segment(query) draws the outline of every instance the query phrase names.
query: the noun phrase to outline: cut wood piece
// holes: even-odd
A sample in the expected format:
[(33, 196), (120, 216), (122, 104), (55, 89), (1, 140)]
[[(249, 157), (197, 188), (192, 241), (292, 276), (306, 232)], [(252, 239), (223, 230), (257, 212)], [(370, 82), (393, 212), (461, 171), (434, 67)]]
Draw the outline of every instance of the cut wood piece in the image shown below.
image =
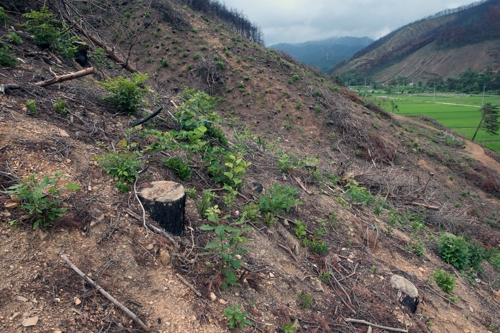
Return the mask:
[(45, 87), (53, 84), (58, 83), (88, 75), (94, 73), (94, 69), (95, 68), (91, 67), (80, 71), (64, 75), (59, 76), (55, 76), (55, 77), (47, 81), (44, 81), (33, 83), (38, 86)]
[(174, 235), (179, 236), (183, 234), (185, 221), (185, 212), (186, 194), (183, 186), (179, 183), (168, 181), (157, 181), (143, 184), (138, 192), (138, 196), (144, 206), (144, 208), (150, 215), (152, 219), (159, 223), (161, 227), (162, 227)]

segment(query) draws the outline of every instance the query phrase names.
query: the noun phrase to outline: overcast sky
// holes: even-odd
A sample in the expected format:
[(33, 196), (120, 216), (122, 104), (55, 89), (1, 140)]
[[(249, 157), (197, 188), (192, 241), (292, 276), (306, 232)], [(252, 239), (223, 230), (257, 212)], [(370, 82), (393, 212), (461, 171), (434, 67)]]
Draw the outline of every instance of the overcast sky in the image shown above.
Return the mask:
[(297, 43), (334, 37), (350, 36), (359, 37), (367, 36), (373, 39), (377, 39), (406, 24), (447, 9), (454, 8), (474, 2), (469, 0), (333, 0), (219, 0), (229, 7), (238, 9), (247, 15), (248, 19), (262, 28), (266, 45), (276, 44), (281, 42), (290, 43)]

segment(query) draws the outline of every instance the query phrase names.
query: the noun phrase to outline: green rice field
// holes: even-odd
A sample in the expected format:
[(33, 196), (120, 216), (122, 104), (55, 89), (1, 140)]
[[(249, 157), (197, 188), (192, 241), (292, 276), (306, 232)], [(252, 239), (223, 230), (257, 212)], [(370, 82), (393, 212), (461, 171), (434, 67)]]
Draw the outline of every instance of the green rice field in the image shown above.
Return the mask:
[[(481, 119), (481, 113), (479, 110), (483, 102), (483, 96), (475, 96), (451, 94), (421, 94), (417, 95), (399, 94), (393, 94), (389, 95), (382, 93), (374, 93), (362, 98), (367, 98), (371, 100), (375, 99), (375, 103), (391, 113), (393, 109), (391, 101), (398, 106), (398, 110), (394, 110), (394, 113), (409, 116), (425, 116), (436, 120), (443, 125), (464, 136), (471, 139)], [(500, 151), (500, 135), (493, 136), (486, 134), (481, 128), (476, 137), (475, 141), (495, 151)], [(496, 95), (484, 96), (484, 103), (490, 103), (494, 105), (500, 105), (500, 96)], [(360, 91), (361, 96), (365, 95)]]

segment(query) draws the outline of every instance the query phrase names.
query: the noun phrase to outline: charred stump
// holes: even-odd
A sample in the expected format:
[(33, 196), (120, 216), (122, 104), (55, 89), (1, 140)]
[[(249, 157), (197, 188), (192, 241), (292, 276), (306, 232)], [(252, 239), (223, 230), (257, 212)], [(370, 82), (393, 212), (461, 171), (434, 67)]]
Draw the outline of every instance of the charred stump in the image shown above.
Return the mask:
[(414, 284), (408, 280), (401, 276), (397, 275), (393, 275), (391, 278), (391, 282), (392, 286), (398, 290), (398, 298), (401, 305), (405, 306), (412, 312), (410, 313), (415, 313), (417, 309), (419, 302), (419, 298), (418, 291)]
[(154, 181), (156, 182), (147, 183), (145, 187), (140, 188), (138, 195), (145, 209), (150, 215), (152, 219), (159, 223), (159, 225), (172, 234), (179, 236), (183, 234), (185, 221), (185, 210), (186, 196), (184, 188), (181, 184), (169, 181)]

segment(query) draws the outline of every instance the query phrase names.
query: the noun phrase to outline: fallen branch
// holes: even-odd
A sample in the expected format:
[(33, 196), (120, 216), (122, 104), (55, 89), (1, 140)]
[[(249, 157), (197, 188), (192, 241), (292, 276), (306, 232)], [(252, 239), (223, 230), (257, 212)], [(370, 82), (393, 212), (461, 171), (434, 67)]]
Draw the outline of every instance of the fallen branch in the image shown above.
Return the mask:
[(5, 94), (5, 90), (6, 91), (10, 89), (20, 89), (21, 87), (19, 85), (15, 84), (3, 84), (1, 85), (0, 86), (0, 92)]
[(160, 107), (159, 109), (150, 115), (142, 119), (135, 122), (131, 122), (129, 125), (130, 127), (134, 127), (144, 123), (151, 119), (155, 117), (162, 111), (163, 107)]
[(138, 71), (127, 62), (114, 53), (114, 50), (102, 42), (95, 36), (87, 32), (82, 26), (75, 22), (71, 23), (84, 35), (90, 40), (98, 46), (104, 49), (104, 50), (109, 57), (124, 68), (133, 73), (137, 72)]
[(202, 297), (202, 294), (191, 284), (180, 275), (177, 273), (176, 275), (181, 281), (182, 282), (194, 292), (197, 296)]
[(292, 177), (298, 184), (307, 194), (311, 195), (314, 194), (305, 188), (305, 187), (297, 177), (293, 176)]
[(371, 323), (364, 320), (361, 320), (348, 318), (344, 321), (351, 323), (363, 324), (364, 325), (376, 327), (384, 330), (398, 332), (408, 332), (408, 330), (404, 329), (394, 328), (383, 326)]
[(92, 280), (77, 267), (76, 267), (66, 255), (60, 254), (61, 258), (65, 260), (75, 272), (79, 275), (89, 284), (95, 288), (104, 296), (123, 311), (131, 318), (143, 328), (145, 332), (150, 332), (149, 327), (143, 322), (132, 312), (126, 307), (109, 294), (96, 283)]
[(425, 204), (418, 203), (414, 202), (411, 202), (410, 205), (414, 206), (423, 207), (427, 209), (434, 210), (439, 210), (442, 208), (438, 206), (433, 206)]
[(59, 76), (55, 76), (55, 77), (47, 81), (44, 81), (33, 83), (37, 86), (45, 87), (53, 84), (58, 83), (88, 75), (94, 73), (94, 69), (95, 68), (91, 67), (80, 71), (64, 75)]
[(277, 245), (288, 252), (296, 262), (300, 262), (299, 261), (297, 258), (289, 248), (279, 243), (277, 243)]

